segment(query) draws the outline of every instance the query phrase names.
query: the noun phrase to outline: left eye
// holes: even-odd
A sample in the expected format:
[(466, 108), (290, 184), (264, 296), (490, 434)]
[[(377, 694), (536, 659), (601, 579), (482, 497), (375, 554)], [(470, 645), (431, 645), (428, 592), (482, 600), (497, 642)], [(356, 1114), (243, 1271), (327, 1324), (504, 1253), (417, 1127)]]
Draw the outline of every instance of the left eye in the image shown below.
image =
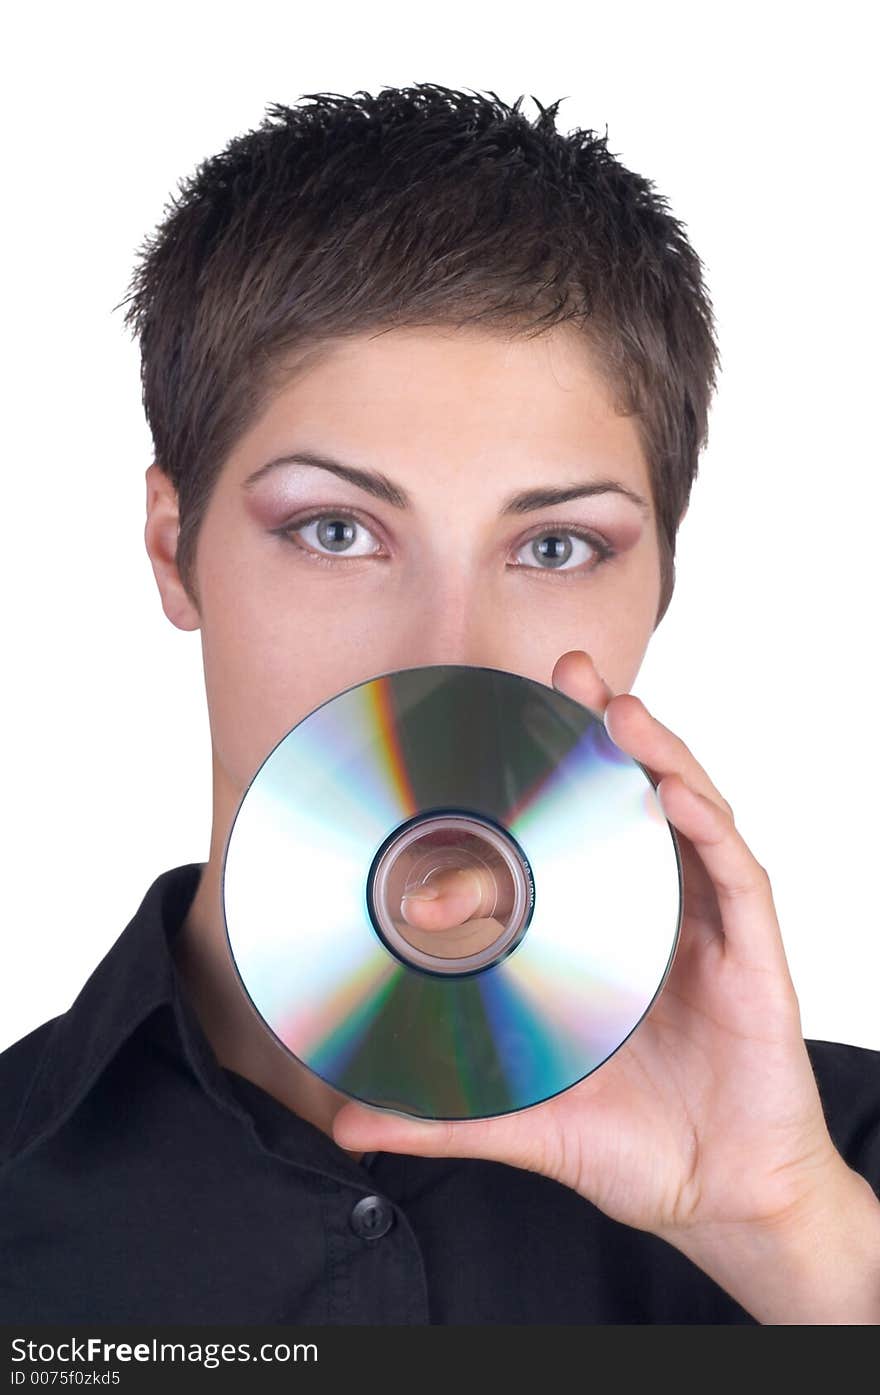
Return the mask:
[(563, 529), (546, 529), (525, 543), (519, 551), (527, 553), (531, 560), (518, 564), (545, 571), (556, 570), (570, 571), (578, 569), (579, 564), (593, 557), (594, 561), (587, 570), (594, 569), (610, 556), (612, 550), (598, 538), (590, 535)]

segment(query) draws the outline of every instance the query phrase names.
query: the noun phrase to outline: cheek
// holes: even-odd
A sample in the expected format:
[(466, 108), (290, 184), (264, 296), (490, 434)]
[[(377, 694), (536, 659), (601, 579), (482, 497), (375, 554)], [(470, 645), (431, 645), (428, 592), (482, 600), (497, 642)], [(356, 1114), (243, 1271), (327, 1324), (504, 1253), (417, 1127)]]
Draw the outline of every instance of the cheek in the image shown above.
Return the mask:
[(586, 582), (537, 583), (521, 589), (525, 592), (517, 619), (520, 638), (513, 636), (518, 649), (539, 644), (540, 661), (532, 667), (535, 674), (549, 673), (560, 656), (569, 650), (583, 649), (594, 657), (598, 669), (615, 694), (630, 691), (637, 676), (653, 632), (659, 596), (659, 563), (655, 547), (640, 544), (599, 570)]
[(242, 790), (279, 740), (312, 710), (337, 693), (393, 665), (381, 662), (387, 646), (383, 637), (393, 626), (389, 606), (334, 583), (286, 568), (252, 557), (249, 564), (232, 562), (221, 571), (206, 564), (201, 578), (202, 616), (201, 633), (206, 692), (215, 754), (237, 790)]
[(608, 593), (607, 604), (599, 607), (597, 615), (602, 651), (606, 656), (606, 669), (601, 671), (615, 694), (630, 691), (637, 676), (653, 632), (660, 595), (660, 564), (656, 548), (647, 547), (632, 558), (632, 563), (620, 577), (617, 585)]

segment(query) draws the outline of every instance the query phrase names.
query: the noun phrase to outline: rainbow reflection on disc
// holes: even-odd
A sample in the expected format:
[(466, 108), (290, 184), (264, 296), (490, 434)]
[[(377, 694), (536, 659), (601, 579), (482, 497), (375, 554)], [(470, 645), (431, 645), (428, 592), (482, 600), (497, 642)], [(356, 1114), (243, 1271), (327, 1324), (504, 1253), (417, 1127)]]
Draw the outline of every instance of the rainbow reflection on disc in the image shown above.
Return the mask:
[[(502, 670), (458, 664), (398, 670), (363, 682), (324, 702), (289, 731), (266, 757), (242, 797), (227, 841), (221, 883), (223, 914), (232, 958), (248, 998), (278, 1042), (330, 1086), (362, 1102), (414, 1117), (454, 1120), (491, 1117), (530, 1107), (574, 1085), (604, 1063), (640, 1024), (666, 981), (678, 943), (682, 909), (681, 861), (677, 841), (645, 769), (613, 743), (599, 716), (553, 688)], [(455, 950), (428, 934), (410, 949), (413, 932), (399, 914), (399, 889), (459, 859), (483, 867), (501, 892), (483, 937), (499, 937), (475, 953), (467, 925)]]

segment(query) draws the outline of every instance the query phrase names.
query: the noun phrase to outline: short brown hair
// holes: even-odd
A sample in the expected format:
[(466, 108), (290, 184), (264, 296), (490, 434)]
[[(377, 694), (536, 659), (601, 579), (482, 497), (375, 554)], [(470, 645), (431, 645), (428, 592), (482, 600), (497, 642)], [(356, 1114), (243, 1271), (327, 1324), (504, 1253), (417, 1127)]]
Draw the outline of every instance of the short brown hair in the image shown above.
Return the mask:
[(622, 412), (635, 416), (650, 470), (662, 565), (658, 625), (673, 595), (676, 530), (697, 472), (719, 361), (712, 308), (699, 259), (653, 183), (623, 167), (593, 130), (556, 131), (559, 98), (533, 121), (498, 98), (422, 82), (410, 88), (383, 87), (377, 95), (306, 94), (295, 108), (273, 103), (257, 128), (233, 139), (180, 183), (156, 231), (143, 242), (126, 297), (125, 323), (140, 339), (143, 401), (158, 463), (177, 489), (180, 521), (177, 561), (183, 584), (197, 602), (193, 565), (199, 526), (223, 461), (278, 385), (313, 353), (339, 337), (414, 325), (469, 324), (531, 336), (570, 320), (583, 332)]

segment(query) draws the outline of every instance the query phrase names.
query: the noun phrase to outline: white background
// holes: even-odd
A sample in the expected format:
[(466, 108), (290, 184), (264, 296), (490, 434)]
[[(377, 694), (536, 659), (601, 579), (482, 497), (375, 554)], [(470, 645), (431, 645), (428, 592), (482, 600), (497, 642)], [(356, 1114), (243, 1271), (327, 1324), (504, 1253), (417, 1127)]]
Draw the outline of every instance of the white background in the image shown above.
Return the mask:
[(162, 870), (209, 855), (210, 752), (198, 633), (179, 633), (164, 617), (142, 541), (150, 441), (141, 406), (137, 348), (123, 331), (121, 310), (136, 247), (158, 221), (179, 177), (261, 119), (270, 101), (295, 104), (302, 94), (431, 81), (524, 97), (528, 115), (562, 95), (558, 126), (608, 127), (609, 149), (664, 192), (704, 261), (718, 320), (723, 369), (708, 444), (678, 546), (678, 588), (633, 689), (687, 743), (734, 808), (739, 828), (770, 875), (806, 1036), (880, 1048), (876, 682), (878, 529), (876, 145), (869, 6), (565, 4), (515, 11), (511, 5), (322, 7), (252, 4), (44, 5), (7, 21), (4, 73), (3, 378), (3, 889), (0, 1049), (67, 1007)]

